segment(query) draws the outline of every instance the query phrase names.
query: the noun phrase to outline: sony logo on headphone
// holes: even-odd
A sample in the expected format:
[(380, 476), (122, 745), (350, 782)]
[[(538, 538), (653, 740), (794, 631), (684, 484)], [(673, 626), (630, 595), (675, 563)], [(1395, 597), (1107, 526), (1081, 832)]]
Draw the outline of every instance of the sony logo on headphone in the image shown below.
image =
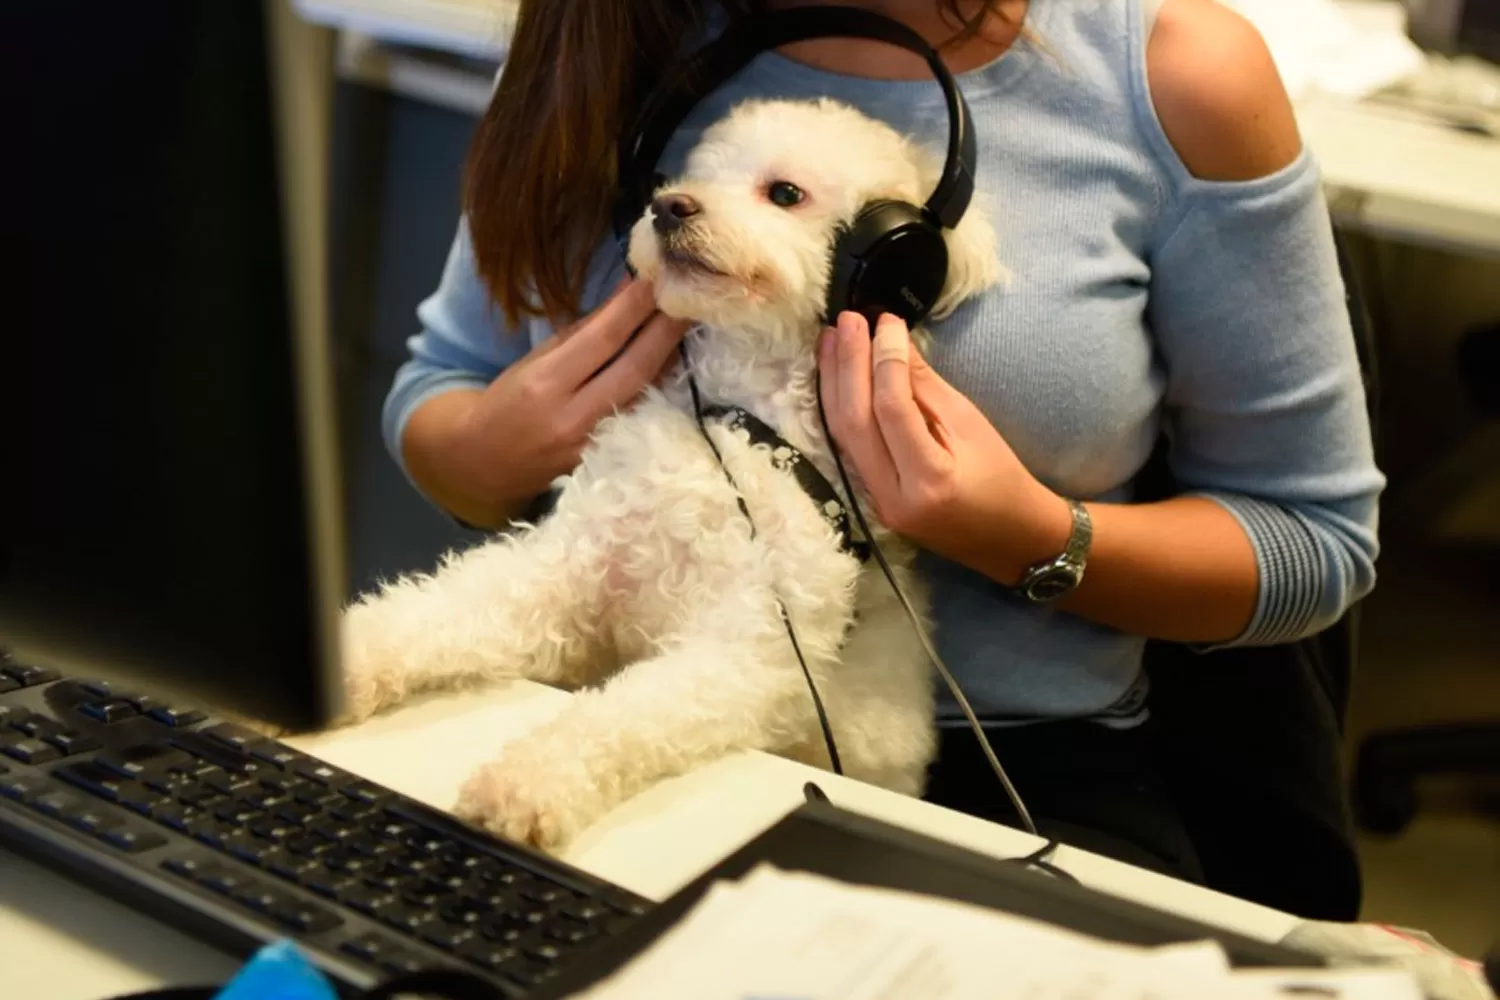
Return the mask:
[(909, 287), (903, 285), (900, 289), (901, 296), (915, 309), (920, 309), (924, 306), (921, 301), (915, 294), (910, 291)]

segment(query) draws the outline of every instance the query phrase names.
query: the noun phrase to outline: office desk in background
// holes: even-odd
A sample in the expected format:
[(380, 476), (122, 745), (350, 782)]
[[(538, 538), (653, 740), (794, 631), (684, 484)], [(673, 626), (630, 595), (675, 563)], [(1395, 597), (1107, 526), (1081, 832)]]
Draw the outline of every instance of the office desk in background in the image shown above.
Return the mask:
[[(1500, 257), (1500, 141), (1436, 124), (1406, 120), (1372, 105), (1317, 94), (1297, 102), (1297, 115), (1303, 136), (1320, 163), (1335, 220), (1341, 227), (1395, 241), (1450, 250), (1458, 253)], [(345, 77), (478, 115), (488, 101), (493, 72), (424, 58), (423, 48), (441, 56), (459, 56), (492, 66), (502, 58), (514, 18), (514, 5), (506, 0), (294, 0), (303, 17), (340, 31), (340, 71)]]
[[(1033, 851), (1042, 841), (1026, 834), (761, 753), (743, 753), (691, 774), (661, 784), (612, 811), (565, 850), (564, 858), (584, 870), (658, 901), (668, 896), (803, 802), (805, 782), (815, 779), (835, 804), (997, 857), (1016, 857)], [(96, 1000), (163, 986), (222, 982), (233, 974), (237, 961), (14, 855), (0, 851), (0, 996), (52, 1000)], [(462, 782), (502, 745), (546, 720), (568, 702), (569, 694), (527, 682), (494, 689), (432, 698), (348, 730), (286, 741), (342, 767), (441, 809), (450, 807)], [(1278, 941), (1298, 923), (1296, 917), (1064, 846), (1054, 860), (1092, 887), (1267, 941)]]

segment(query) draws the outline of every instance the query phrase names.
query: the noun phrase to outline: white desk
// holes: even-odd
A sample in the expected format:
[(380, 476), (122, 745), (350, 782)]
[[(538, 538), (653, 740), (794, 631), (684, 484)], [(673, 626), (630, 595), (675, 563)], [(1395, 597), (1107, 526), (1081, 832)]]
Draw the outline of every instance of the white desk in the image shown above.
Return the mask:
[[(1040, 842), (1025, 834), (760, 753), (729, 758), (707, 769), (660, 785), (611, 812), (565, 851), (566, 861), (654, 900), (668, 896), (800, 803), (804, 782), (813, 777), (837, 804), (1001, 858), (1032, 851)], [(0, 968), (5, 969), (6, 997), (93, 1000), (163, 985), (223, 982), (239, 963), (30, 863), (0, 851)], [(448, 808), (462, 780), (503, 743), (542, 721), (567, 702), (567, 694), (527, 683), (486, 693), (442, 697), (413, 705), (360, 727), (291, 742), (332, 762), (439, 808)], [(1094, 855), (1063, 848), (1057, 861), (1091, 886), (1270, 941), (1281, 939), (1296, 923), (1295, 917)]]

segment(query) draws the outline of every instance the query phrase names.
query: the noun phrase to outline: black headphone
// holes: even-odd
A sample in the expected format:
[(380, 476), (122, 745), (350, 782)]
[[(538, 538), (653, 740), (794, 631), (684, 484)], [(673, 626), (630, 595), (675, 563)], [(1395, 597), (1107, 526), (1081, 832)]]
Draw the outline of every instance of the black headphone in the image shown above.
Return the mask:
[(666, 181), (655, 169), (667, 142), (691, 109), (763, 51), (815, 37), (859, 37), (887, 42), (923, 56), (944, 92), (949, 118), (948, 149), (941, 178), (924, 206), (897, 200), (878, 200), (863, 206), (851, 224), (836, 237), (825, 322), (832, 325), (843, 310), (863, 313), (872, 328), (882, 311), (901, 317), (911, 329), (928, 316), (941, 292), (947, 276), (948, 252), (942, 230), (955, 227), (970, 204), (974, 188), (976, 145), (967, 104), (938, 52), (914, 31), (899, 22), (859, 9), (843, 7), (803, 7), (758, 14), (732, 24), (721, 37), (691, 56), (649, 96), (623, 142), (619, 158), (620, 192), (614, 212), (614, 231), (624, 249), (630, 229), (643, 212), (655, 189)]

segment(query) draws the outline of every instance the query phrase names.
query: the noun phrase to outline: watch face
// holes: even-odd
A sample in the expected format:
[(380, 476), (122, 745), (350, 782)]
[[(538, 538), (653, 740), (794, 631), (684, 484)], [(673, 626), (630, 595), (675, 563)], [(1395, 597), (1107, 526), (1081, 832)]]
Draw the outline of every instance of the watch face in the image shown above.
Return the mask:
[(1049, 601), (1061, 596), (1074, 588), (1078, 581), (1078, 573), (1074, 568), (1067, 566), (1053, 566), (1044, 571), (1031, 581), (1026, 589), (1027, 595), (1034, 601)]

